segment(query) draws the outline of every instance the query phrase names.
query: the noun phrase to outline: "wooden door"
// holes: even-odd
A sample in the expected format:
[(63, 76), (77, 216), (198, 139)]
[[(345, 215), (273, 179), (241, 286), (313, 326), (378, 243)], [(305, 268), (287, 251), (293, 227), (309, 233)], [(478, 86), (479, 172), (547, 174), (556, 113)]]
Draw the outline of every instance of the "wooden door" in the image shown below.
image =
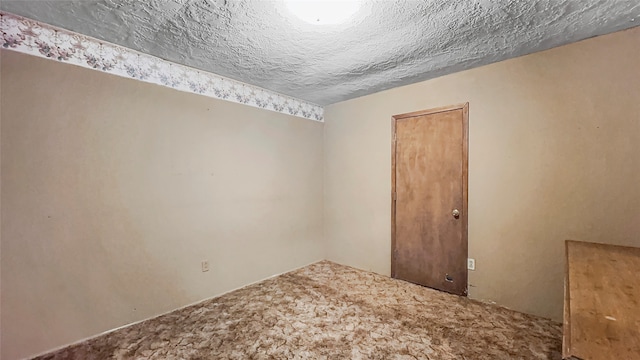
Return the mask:
[(392, 198), (392, 277), (452, 293), (467, 296), (467, 179), (468, 157), (468, 104), (454, 106), (394, 116), (393, 123)]

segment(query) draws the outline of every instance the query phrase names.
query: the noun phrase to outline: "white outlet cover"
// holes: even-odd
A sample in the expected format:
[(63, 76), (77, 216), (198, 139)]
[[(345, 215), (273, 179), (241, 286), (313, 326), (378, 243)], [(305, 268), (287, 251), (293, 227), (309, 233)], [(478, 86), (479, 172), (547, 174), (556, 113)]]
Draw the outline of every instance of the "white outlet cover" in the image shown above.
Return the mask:
[(475, 270), (475, 259), (472, 258), (468, 258), (467, 260), (467, 264), (468, 270)]

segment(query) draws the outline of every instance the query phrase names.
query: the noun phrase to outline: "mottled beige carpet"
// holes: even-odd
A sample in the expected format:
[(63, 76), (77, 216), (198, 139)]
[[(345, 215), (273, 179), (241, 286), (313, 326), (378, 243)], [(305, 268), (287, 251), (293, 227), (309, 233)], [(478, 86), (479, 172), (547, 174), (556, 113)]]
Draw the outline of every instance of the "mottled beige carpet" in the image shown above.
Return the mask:
[(383, 276), (324, 261), (171, 313), (137, 324), (39, 358), (46, 359), (359, 359), (561, 359), (561, 326), (557, 323), (440, 292)]

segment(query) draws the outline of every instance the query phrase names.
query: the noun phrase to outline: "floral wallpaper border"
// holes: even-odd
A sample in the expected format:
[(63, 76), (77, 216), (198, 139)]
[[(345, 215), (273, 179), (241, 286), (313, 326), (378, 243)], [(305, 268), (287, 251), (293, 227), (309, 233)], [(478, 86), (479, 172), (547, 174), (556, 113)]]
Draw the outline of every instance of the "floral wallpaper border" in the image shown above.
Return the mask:
[(238, 103), (322, 122), (323, 118), (323, 108), (317, 105), (214, 74), (167, 61), (123, 47), (6, 12), (0, 11), (0, 28), (2, 32), (2, 48), (68, 63), (124, 77), (169, 87), (174, 89)]

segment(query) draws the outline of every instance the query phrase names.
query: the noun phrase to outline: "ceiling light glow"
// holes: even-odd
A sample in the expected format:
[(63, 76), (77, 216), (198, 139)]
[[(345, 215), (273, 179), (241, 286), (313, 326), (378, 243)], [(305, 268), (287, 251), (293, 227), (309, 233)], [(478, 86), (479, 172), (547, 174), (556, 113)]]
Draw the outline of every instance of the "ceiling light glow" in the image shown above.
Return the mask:
[(360, 7), (360, 1), (352, 0), (285, 0), (289, 11), (302, 20), (308, 23), (316, 25), (333, 25), (343, 23), (355, 14)]

